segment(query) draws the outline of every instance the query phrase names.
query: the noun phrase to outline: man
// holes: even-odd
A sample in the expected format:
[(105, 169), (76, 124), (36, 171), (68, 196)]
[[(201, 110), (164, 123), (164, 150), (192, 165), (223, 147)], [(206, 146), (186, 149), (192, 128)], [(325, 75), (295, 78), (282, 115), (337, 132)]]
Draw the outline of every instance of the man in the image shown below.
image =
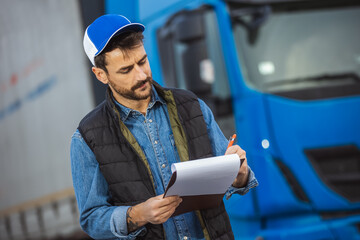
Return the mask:
[(115, 15), (104, 15), (96, 20), (87, 28), (84, 38), (85, 52), (94, 66), (92, 70), (98, 80), (108, 85), (106, 100), (84, 117), (72, 138), (71, 147), (71, 162), (74, 187), (80, 213), (80, 225), (94, 239), (234, 239), (230, 224), (223, 202), (218, 208), (191, 212), (171, 217), (176, 208), (182, 201), (180, 197), (174, 196), (163, 198), (163, 193), (170, 179), (172, 163), (219, 155), (236, 153), (245, 160), (240, 169), (236, 178), (226, 194), (228, 198), (235, 192), (244, 194), (251, 188), (258, 185), (252, 170), (248, 167), (245, 152), (238, 146), (232, 146), (226, 151), (227, 141), (216, 123), (210, 110), (202, 100), (198, 99), (193, 93), (179, 89), (164, 89), (153, 80), (146, 52), (143, 45), (143, 36), (144, 26), (138, 23), (132, 23), (123, 16)]

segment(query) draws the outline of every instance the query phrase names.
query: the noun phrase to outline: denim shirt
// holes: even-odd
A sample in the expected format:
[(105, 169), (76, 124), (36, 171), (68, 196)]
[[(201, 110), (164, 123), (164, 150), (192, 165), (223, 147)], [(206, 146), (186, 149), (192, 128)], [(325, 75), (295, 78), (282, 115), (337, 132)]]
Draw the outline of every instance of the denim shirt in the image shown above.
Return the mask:
[[(134, 239), (146, 231), (146, 227), (144, 226), (128, 234), (126, 220), (126, 213), (129, 206), (113, 206), (109, 203), (110, 197), (108, 190), (108, 186), (104, 177), (100, 171), (99, 166), (94, 154), (85, 142), (78, 130), (72, 135), (71, 148), (71, 163), (73, 183), (80, 214), (80, 224), (84, 230), (93, 238), (98, 239)], [(121, 119), (134, 136), (142, 149), (149, 163), (154, 179), (155, 189), (156, 195), (163, 194), (171, 176), (171, 164), (179, 161), (179, 156), (176, 148), (165, 101), (159, 96), (153, 87), (154, 91), (145, 116), (139, 112), (126, 107), (120, 104), (114, 100), (119, 111)], [(196, 215), (194, 212), (190, 212), (168, 219), (163, 225), (167, 239), (204, 239), (202, 228)], [(212, 147), (214, 155), (218, 156), (224, 154), (228, 143), (214, 119), (211, 111), (203, 101), (199, 100), (200, 106), (203, 113)], [(248, 184), (243, 188), (235, 188), (230, 186), (226, 194), (227, 199), (234, 193), (245, 194), (252, 188), (259, 184), (250, 168)]]

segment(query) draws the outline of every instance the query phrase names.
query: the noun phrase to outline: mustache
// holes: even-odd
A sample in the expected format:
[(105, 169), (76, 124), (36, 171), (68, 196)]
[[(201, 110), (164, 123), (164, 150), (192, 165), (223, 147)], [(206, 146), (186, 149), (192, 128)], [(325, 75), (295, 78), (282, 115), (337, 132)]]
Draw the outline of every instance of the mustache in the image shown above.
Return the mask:
[(150, 77), (148, 77), (144, 80), (140, 81), (130, 89), (133, 91), (139, 88), (145, 84), (145, 83), (149, 82), (151, 85), (152, 81), (152, 78)]

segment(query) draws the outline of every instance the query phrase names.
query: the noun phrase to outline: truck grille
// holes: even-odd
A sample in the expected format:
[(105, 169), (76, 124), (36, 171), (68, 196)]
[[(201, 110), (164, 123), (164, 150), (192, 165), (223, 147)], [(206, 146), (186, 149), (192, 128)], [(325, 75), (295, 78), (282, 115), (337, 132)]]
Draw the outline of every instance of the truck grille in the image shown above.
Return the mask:
[(341, 146), (317, 149), (308, 149), (304, 151), (319, 176), (327, 186), (340, 195), (352, 202), (360, 201), (360, 150), (354, 145), (348, 145), (344, 146)]

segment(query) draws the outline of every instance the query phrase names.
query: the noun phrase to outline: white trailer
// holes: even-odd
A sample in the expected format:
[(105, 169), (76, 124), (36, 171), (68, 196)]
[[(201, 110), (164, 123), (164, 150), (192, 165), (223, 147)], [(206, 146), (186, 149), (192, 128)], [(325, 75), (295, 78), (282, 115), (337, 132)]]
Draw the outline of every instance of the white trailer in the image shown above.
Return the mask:
[(0, 149), (0, 239), (48, 239), (55, 235), (71, 233), (79, 228), (76, 203), (72, 188), (69, 151), (71, 135), (75, 130), (79, 121), (94, 105), (90, 82), (88, 64), (82, 45), (83, 32), (78, 1), (59, 1), (37, 0), (28, 1), (14, 0), (2, 0), (0, 11)]

